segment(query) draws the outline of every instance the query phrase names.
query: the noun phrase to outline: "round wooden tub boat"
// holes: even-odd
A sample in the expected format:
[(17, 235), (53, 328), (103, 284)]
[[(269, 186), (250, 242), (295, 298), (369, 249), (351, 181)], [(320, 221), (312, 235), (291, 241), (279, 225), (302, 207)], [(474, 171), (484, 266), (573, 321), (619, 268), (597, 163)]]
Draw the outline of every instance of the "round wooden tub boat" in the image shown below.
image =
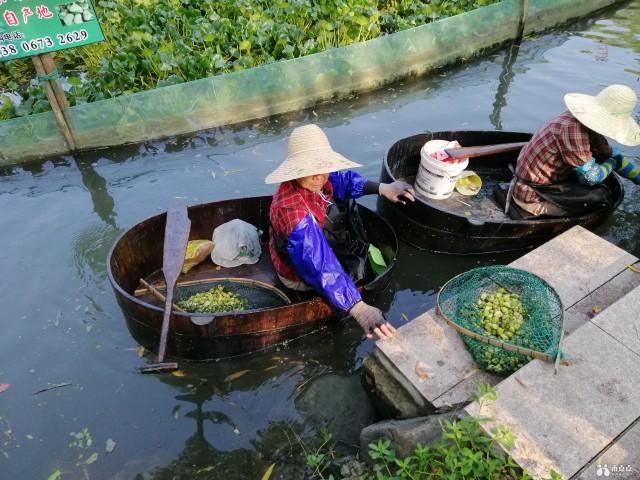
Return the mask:
[[(179, 278), (178, 285), (189, 284), (230, 277), (265, 283), (277, 288), (290, 299), (292, 303), (282, 306), (236, 313), (206, 314), (192, 314), (172, 311), (167, 347), (167, 355), (188, 360), (209, 360), (250, 353), (299, 337), (323, 326), (336, 312), (319, 296), (312, 292), (295, 292), (284, 287), (277, 277), (268, 252), (268, 215), (272, 196), (263, 196), (201, 204), (187, 208), (191, 222), (190, 239), (211, 239), (214, 227), (238, 217), (262, 230), (262, 254), (258, 263), (231, 268), (219, 268), (208, 259)], [(119, 237), (110, 251), (107, 262), (107, 272), (118, 302), (124, 314), (130, 334), (148, 350), (157, 351), (163, 315), (163, 304), (141, 287), (140, 278), (162, 290), (164, 286), (162, 272), (163, 244), (166, 212), (138, 223)], [(372, 301), (375, 293), (387, 286), (396, 257), (398, 246), (396, 235), (389, 223), (372, 211), (359, 204), (360, 211), (370, 242), (381, 250), (388, 267), (378, 275), (374, 274), (357, 284), (367, 301)]]
[[(470, 159), (468, 169), (476, 172), (482, 178), (483, 184), (480, 193), (474, 196), (464, 196), (454, 191), (449, 199), (437, 200), (421, 197), (404, 205), (392, 203), (380, 196), (378, 200), (378, 212), (389, 220), (404, 241), (418, 248), (442, 253), (463, 255), (502, 252), (532, 248), (576, 225), (592, 228), (604, 221), (623, 200), (624, 188), (617, 175), (611, 175), (605, 180), (613, 192), (614, 200), (612, 207), (599, 209), (578, 217), (546, 218), (535, 218), (511, 204), (509, 215), (505, 214), (503, 206), (507, 187), (512, 177), (510, 166), (515, 167), (518, 151)], [(475, 146), (528, 141), (532, 134), (524, 133), (492, 131), (445, 131), (420, 134), (405, 138), (397, 142), (389, 149), (383, 163), (380, 182), (389, 182), (401, 179), (413, 184), (420, 164), (420, 150), (424, 143), (432, 139), (456, 140), (463, 146)]]

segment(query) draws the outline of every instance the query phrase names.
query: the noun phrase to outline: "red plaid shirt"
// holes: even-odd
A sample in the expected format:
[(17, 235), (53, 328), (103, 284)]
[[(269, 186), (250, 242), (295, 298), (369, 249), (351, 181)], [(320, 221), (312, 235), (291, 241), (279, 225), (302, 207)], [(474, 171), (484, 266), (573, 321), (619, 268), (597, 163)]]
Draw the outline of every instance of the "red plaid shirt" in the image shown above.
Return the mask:
[(276, 271), (281, 276), (292, 281), (301, 281), (291, 266), (283, 262), (275, 249), (273, 233), (287, 239), (294, 228), (308, 213), (312, 213), (321, 228), (324, 228), (328, 206), (327, 200), (333, 201), (333, 186), (329, 181), (323, 186), (323, 191), (326, 201), (319, 195), (301, 187), (297, 182), (293, 180), (282, 183), (274, 195), (269, 214), (272, 229), (269, 244), (269, 249), (272, 261)]
[[(589, 161), (592, 157), (589, 138), (589, 130), (576, 119), (571, 113), (567, 111), (546, 123), (522, 149), (517, 160), (516, 175), (527, 182), (546, 185), (556, 183), (567, 178), (573, 167), (578, 167)], [(525, 184), (519, 182), (514, 189), (514, 197), (520, 201), (527, 203), (537, 203), (543, 201), (541, 197)]]

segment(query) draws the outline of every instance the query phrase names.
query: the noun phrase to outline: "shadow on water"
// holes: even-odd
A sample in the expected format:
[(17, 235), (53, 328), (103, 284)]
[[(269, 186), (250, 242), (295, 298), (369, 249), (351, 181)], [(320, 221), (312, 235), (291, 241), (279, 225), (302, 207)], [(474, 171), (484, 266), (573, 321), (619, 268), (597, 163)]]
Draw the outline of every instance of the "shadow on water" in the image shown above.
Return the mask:
[(74, 157), (76, 166), (81, 175), (83, 185), (90, 194), (94, 211), (105, 224), (115, 229), (117, 228), (115, 221), (116, 216), (115, 209), (115, 202), (109, 193), (106, 180), (96, 171), (93, 159), (84, 154), (79, 154)]

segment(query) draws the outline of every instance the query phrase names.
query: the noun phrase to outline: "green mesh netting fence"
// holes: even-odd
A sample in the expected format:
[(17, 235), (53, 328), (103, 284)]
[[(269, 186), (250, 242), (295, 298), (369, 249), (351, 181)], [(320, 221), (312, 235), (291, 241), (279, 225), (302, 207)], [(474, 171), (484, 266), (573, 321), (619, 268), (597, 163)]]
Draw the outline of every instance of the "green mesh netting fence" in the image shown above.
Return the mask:
[(449, 323), (460, 333), (470, 353), (480, 368), (501, 375), (509, 375), (533, 358), (554, 362), (559, 355), (563, 328), (563, 308), (561, 300), (553, 288), (540, 278), (528, 272), (505, 266), (492, 266), (473, 269), (455, 277), (445, 284), (439, 293), (437, 302), (439, 311)]

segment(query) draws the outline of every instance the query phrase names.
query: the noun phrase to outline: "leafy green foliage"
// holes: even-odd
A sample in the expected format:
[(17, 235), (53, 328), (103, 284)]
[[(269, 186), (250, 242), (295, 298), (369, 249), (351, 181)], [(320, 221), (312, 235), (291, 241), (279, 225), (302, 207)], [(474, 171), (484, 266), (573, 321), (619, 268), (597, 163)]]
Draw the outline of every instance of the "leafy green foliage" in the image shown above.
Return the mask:
[(3, 120), (11, 118), (15, 115), (15, 109), (12, 102), (11, 98), (7, 95), (0, 95), (0, 120)]
[(334, 480), (334, 476), (328, 472), (335, 454), (333, 449), (332, 436), (326, 429), (322, 429), (321, 432), (323, 442), (318, 446), (310, 450), (306, 451), (307, 466), (309, 470), (309, 474), (310, 478), (317, 478), (321, 480)]
[[(72, 87), (67, 93), (71, 105), (103, 99), (249, 68), (262, 64), (308, 55), (335, 47), (347, 45), (419, 25), (493, 3), (497, 0), (166, 0), (99, 0), (95, 6), (106, 39), (103, 43), (56, 52), (56, 60), (63, 72), (85, 72), (84, 81)], [(8, 82), (27, 86), (34, 71), (29, 60), (21, 59), (0, 64), (0, 92), (11, 88)], [(43, 108), (34, 101), (16, 115), (35, 113)]]
[[(435, 479), (458, 480), (531, 480), (530, 476), (519, 467), (509, 456), (502, 453), (497, 445), (502, 445), (507, 451), (515, 446), (515, 436), (504, 427), (498, 426), (492, 429), (494, 440), (484, 434), (481, 424), (492, 419), (480, 415), (476, 417), (467, 416), (458, 421), (445, 421), (442, 425), (442, 434), (441, 439), (430, 446), (416, 445), (412, 455), (405, 458), (399, 458), (391, 446), (391, 442), (385, 439), (369, 444), (369, 456), (374, 460), (373, 471), (366, 474), (366, 480), (420, 480)], [(313, 471), (310, 478), (327, 479), (326, 473), (327, 467), (325, 450), (332, 452), (327, 446), (329, 439), (325, 437), (325, 442), (307, 458), (307, 465)], [(486, 403), (497, 399), (497, 393), (491, 385), (479, 384), (472, 400), (478, 403), (478, 413)], [(560, 475), (552, 469), (549, 480), (563, 480)]]
[(556, 471), (552, 469), (550, 472), (550, 476), (548, 480), (563, 480), (563, 478), (561, 474)]
[[(515, 437), (503, 427), (493, 429), (500, 434), (495, 440), (485, 436), (480, 424), (491, 419), (484, 417), (475, 417), (467, 416), (458, 421), (444, 421), (442, 427), (442, 436), (439, 441), (427, 447), (417, 444), (413, 454), (403, 459), (398, 459), (388, 440), (381, 440), (374, 444), (369, 445), (371, 458), (377, 461), (374, 466), (374, 479), (380, 480), (444, 478), (451, 480), (465, 479), (500, 480), (505, 478), (529, 480), (530, 476), (522, 472), (516, 463), (509, 457), (502, 454), (496, 446), (497, 442), (511, 449), (515, 443)], [(495, 389), (489, 385), (479, 384), (477, 393), (473, 395), (473, 400), (478, 403), (480, 413), (486, 401), (494, 401), (497, 397)]]

